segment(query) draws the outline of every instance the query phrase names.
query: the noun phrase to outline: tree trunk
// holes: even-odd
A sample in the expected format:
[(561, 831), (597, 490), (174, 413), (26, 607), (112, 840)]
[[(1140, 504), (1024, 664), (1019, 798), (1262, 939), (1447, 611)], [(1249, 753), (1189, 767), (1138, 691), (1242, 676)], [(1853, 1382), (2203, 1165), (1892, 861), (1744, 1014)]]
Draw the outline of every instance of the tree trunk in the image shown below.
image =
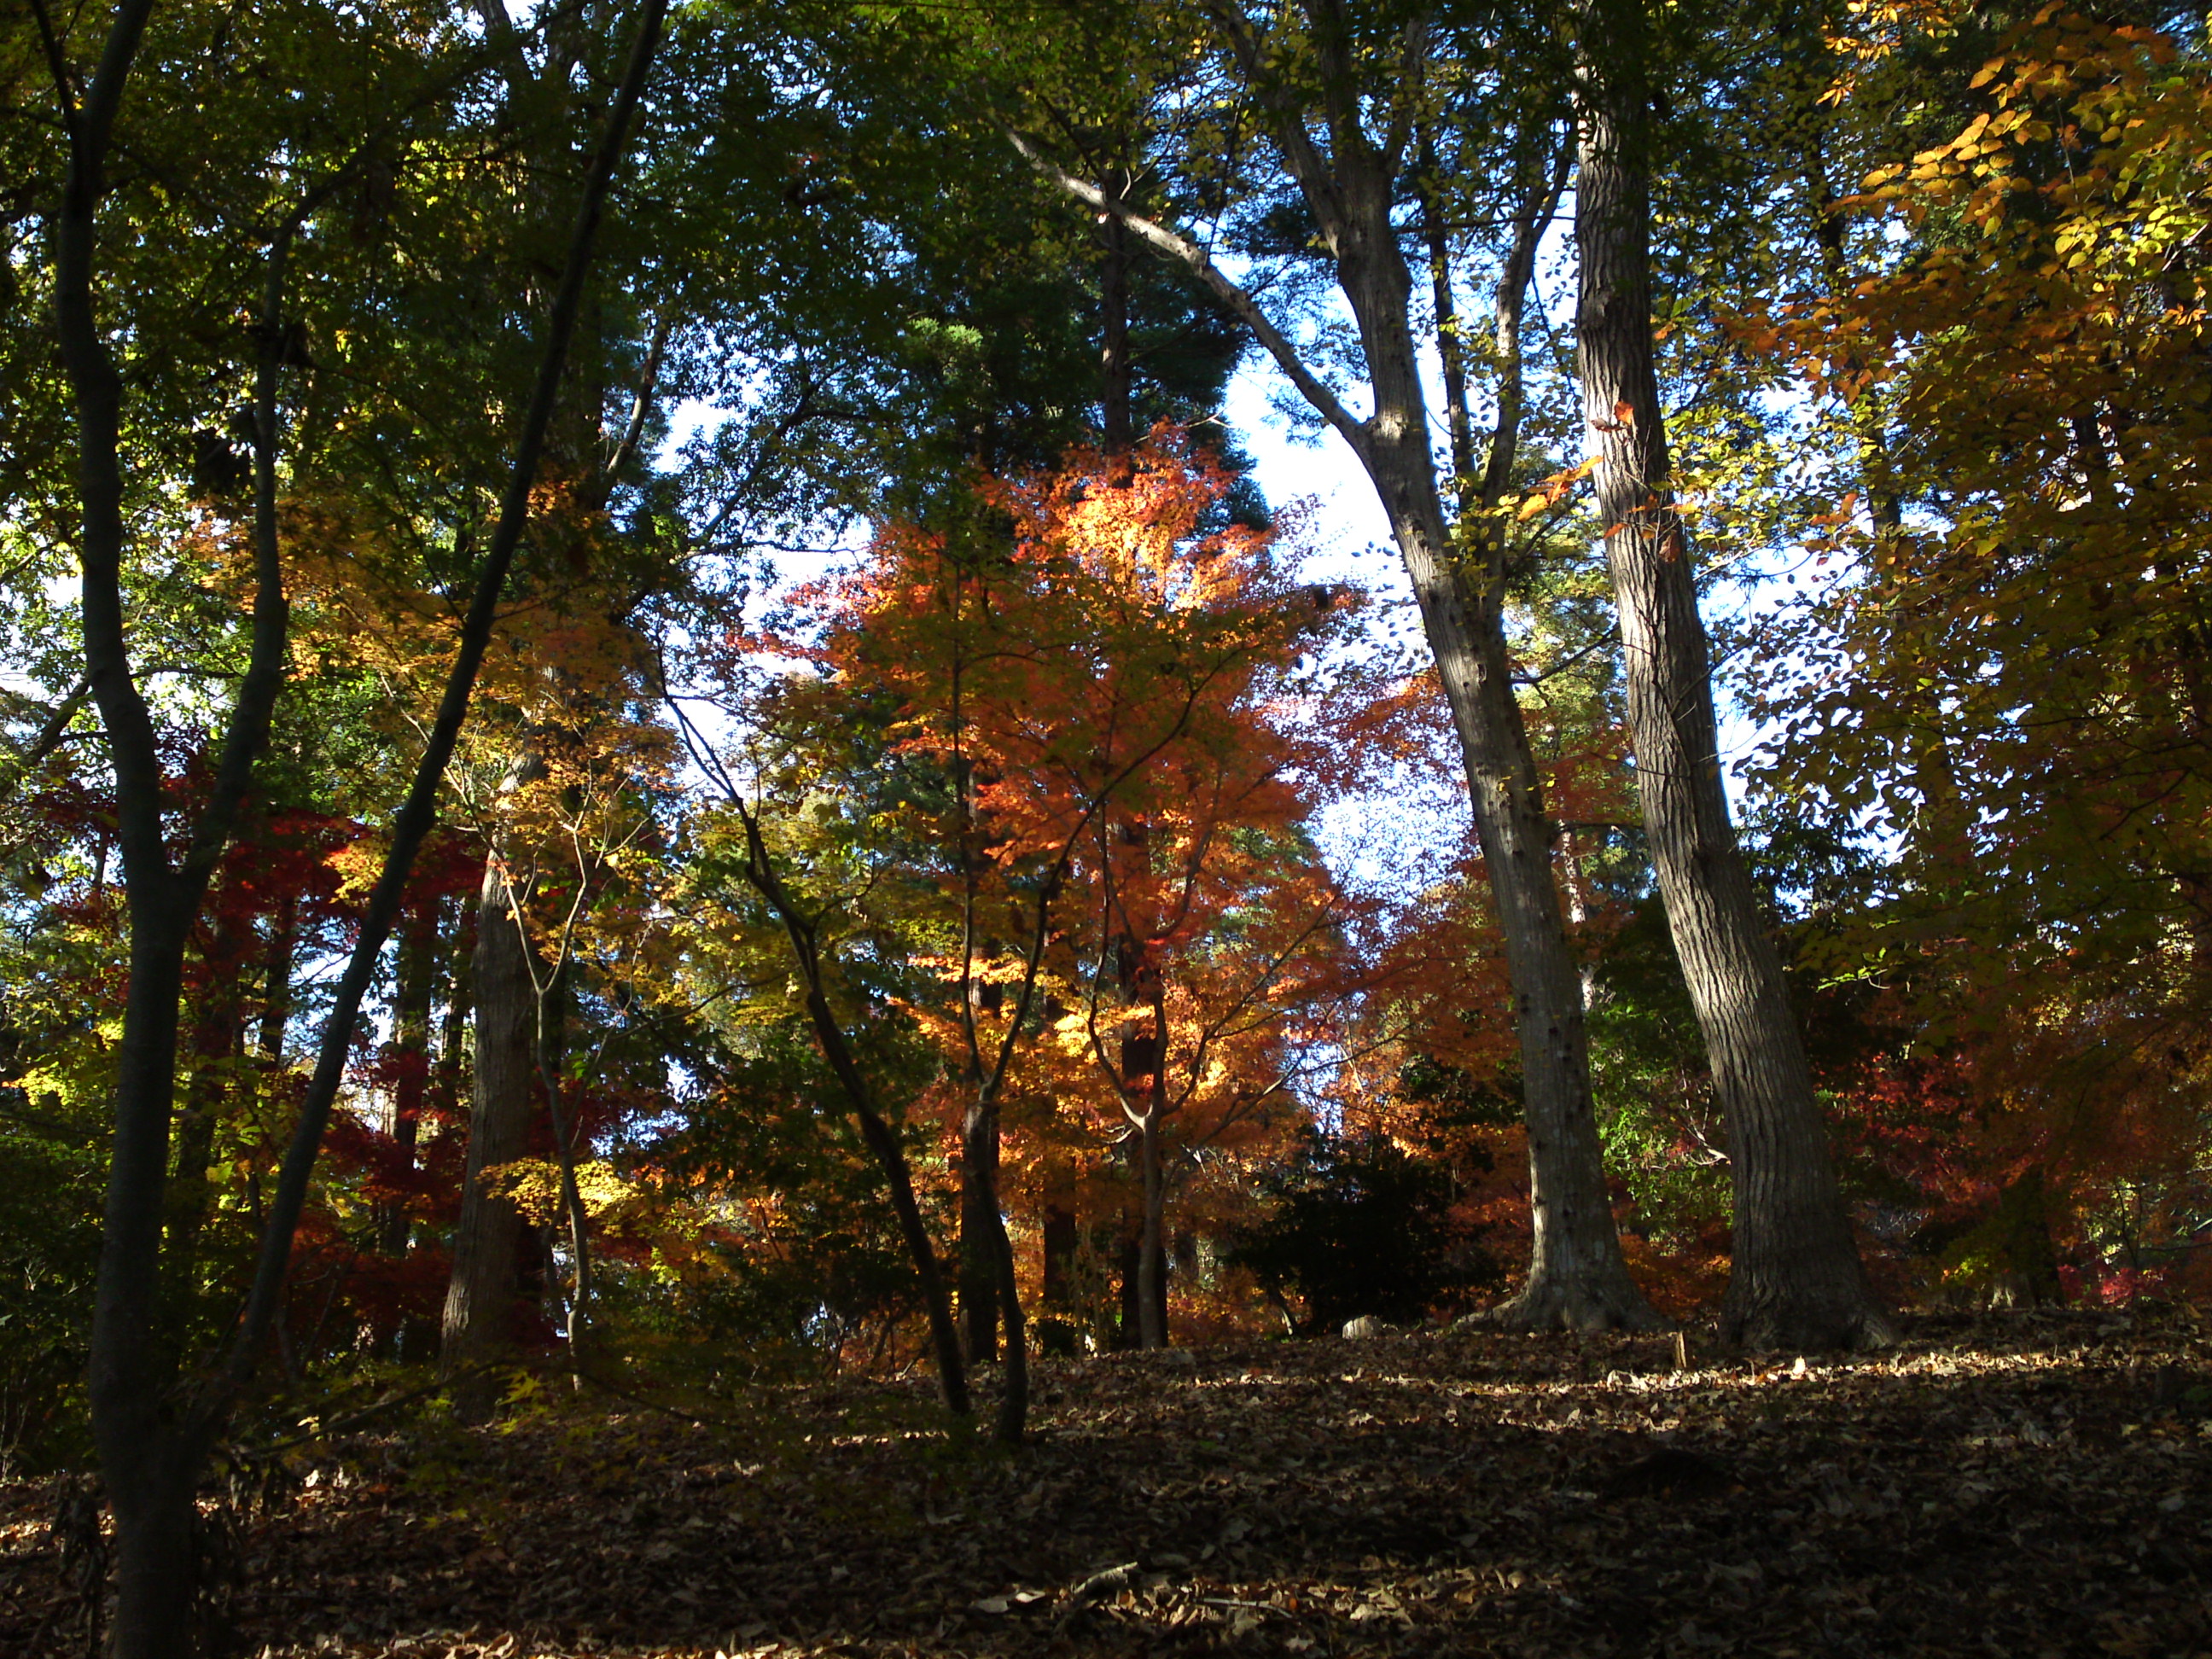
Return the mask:
[(960, 1236), (962, 1250), (960, 1290), (964, 1352), (969, 1364), (993, 1364), (997, 1359), (1002, 1273), (998, 1240), (1005, 1234), (999, 1198), (1000, 1146), (996, 1103), (972, 1097), (964, 1115), (961, 1152)]
[[(439, 907), (434, 902), (421, 906), (403, 933), (397, 964), (397, 981), (394, 996), (392, 1058), (398, 1070), (393, 1079), (392, 1134), (412, 1169), (420, 1131), (420, 1118), (428, 1090), (431, 1015), (437, 968)], [(385, 1206), (378, 1223), (378, 1248), (387, 1255), (404, 1255), (410, 1226), (404, 1202), (395, 1200)]]
[[(125, 392), (97, 307), (98, 215), (112, 131), (151, 9), (150, 0), (121, 0), (81, 101), (64, 73), (54, 77), (70, 156), (62, 199), (50, 225), (57, 343), (76, 416), (79, 599), (86, 678), (107, 738), (129, 925), (129, 966), (112, 1101), (113, 1125), (90, 1342), (88, 1389), (94, 1440), (118, 1534), (119, 1604), (112, 1650), (123, 1659), (187, 1654), (191, 1649), (193, 1485), (214, 1434), (205, 1414), (178, 1399), (179, 1325), (162, 1296), (161, 1258), (175, 1092), (183, 957), (211, 873), (236, 824), (283, 680), (288, 619), (274, 520), (276, 352), (264, 345), (256, 373), (255, 592), (251, 659), (228, 720), (209, 802), (189, 828), (182, 859), (172, 861), (166, 826), (167, 780), (150, 712), (134, 677), (121, 577), (129, 541), (121, 441)], [(283, 258), (272, 250), (260, 323), (272, 331), (281, 319)]]
[(1346, 193), (1348, 227), (1337, 248), (1340, 280), (1360, 325), (1376, 409), (1362, 458), (1388, 515), (1421, 613), (1460, 739), (1484, 866), (1503, 934), (1521, 1048), (1531, 1181), (1532, 1253), (1527, 1286), (1492, 1317), (1515, 1328), (1654, 1328), (1662, 1322), (1630, 1279), (1612, 1216), (1591, 1094), (1582, 989), (1553, 869), (1553, 827), (1547, 816), (1524, 721), (1513, 690), (1504, 629), (1503, 558), (1465, 559), (1454, 549), (1438, 493), (1408, 313), (1409, 279), (1389, 216), (1389, 196), (1378, 179), (1368, 191)]
[(1128, 1076), (1126, 1085), (1133, 1095), (1141, 1090), (1147, 1104), (1138, 1137), (1141, 1201), (1137, 1293), (1139, 1346), (1151, 1351), (1168, 1346), (1167, 1284), (1164, 1223), (1165, 1200), (1163, 1133), (1169, 1105), (1166, 1073), (1169, 1040), (1164, 977), (1158, 965), (1139, 954), (1139, 981), (1147, 993), (1152, 1023), (1149, 1040), (1140, 1046), (1133, 1041), (1125, 1048), (1124, 1070), (1133, 1069), (1132, 1061), (1144, 1068), (1142, 1076)]
[(1004, 1445), (1018, 1445), (1024, 1436), (1029, 1395), (1027, 1327), (1020, 1304), (1016, 1258), (1001, 1217), (999, 1228), (1001, 1304), (1000, 1310), (1006, 1334), (1006, 1355), (1002, 1375), (1002, 1395), (995, 1427), (996, 1438)]
[(116, 1606), (108, 1652), (118, 1659), (184, 1659), (202, 1650), (194, 1605), (199, 1577), (198, 1515), (193, 1498), (202, 1450), (190, 1447), (173, 1431), (146, 1443), (142, 1469), (121, 1483), (108, 1474), (106, 1491), (116, 1523)]
[[(1365, 132), (1363, 100), (1347, 93), (1367, 74), (1337, 9), (1305, 9), (1325, 87), (1316, 110), (1277, 82), (1261, 42), (1237, 21), (1225, 24), (1243, 72), (1273, 112), (1279, 146), (1319, 224), (1358, 331), (1374, 412), (1355, 422), (1242, 295), (1240, 309), (1305, 395), (1345, 437), (1370, 477), (1413, 589), (1460, 740), (1480, 847), (1502, 933), (1521, 1050), (1531, 1176), (1532, 1256), (1525, 1289), (1492, 1317), (1517, 1328), (1655, 1328), (1662, 1323), (1629, 1276), (1612, 1216), (1592, 1099), (1581, 988), (1552, 867), (1555, 828), (1547, 817), (1523, 717), (1513, 690), (1504, 623), (1504, 547), (1476, 526), (1462, 526), (1469, 542), (1455, 546), (1438, 487), (1411, 314), (1411, 280), (1394, 214), (1401, 157), (1385, 153)], [(1502, 384), (1489, 472), (1502, 489), (1517, 444), (1519, 387), (1509, 374)], [(1500, 314), (1516, 318), (1528, 263), (1512, 259), (1501, 281)]]
[(1587, 10), (1577, 222), (1581, 274), (1578, 335), (1585, 411), (1598, 464), (1595, 485), (1618, 605), (1639, 799), (1670, 927), (1729, 1127), (1736, 1194), (1734, 1265), (1722, 1315), (1724, 1336), (1759, 1346), (1824, 1347), (1887, 1342), (1892, 1329), (1867, 1280), (1849, 1225), (1776, 946), (1764, 925), (1729, 816), (1692, 548), (1668, 490), (1668, 461), (1655, 375), (1648, 270), (1650, 136), (1640, 0), (1594, 0)]
[[(522, 1217), (513, 1200), (489, 1190), (488, 1173), (523, 1156), (526, 1149), (536, 1066), (537, 996), (532, 970), (495, 852), (487, 864), (478, 901), (478, 923), (472, 975), (475, 1029), (474, 1085), (464, 1190), (443, 1321), (441, 1366), (450, 1374), (494, 1363), (512, 1346)], [(494, 1401), (495, 1384), (479, 1372), (465, 1378), (455, 1398), (464, 1417), (484, 1416)]]
[(218, 925), (212, 932), (204, 963), (206, 975), (191, 1036), (191, 1066), (174, 1133), (174, 1170), (169, 1191), (164, 1270), (165, 1296), (175, 1317), (188, 1317), (189, 1299), (195, 1294), (199, 1240), (215, 1198), (209, 1176), (216, 1127), (228, 1095), (244, 1030), (240, 949), (228, 928)]
[(452, 936), (443, 953), (446, 1002), (441, 1023), (438, 1058), (430, 1093), (431, 1103), (449, 1115), (457, 1111), (463, 1080), (466, 1074), (465, 1037), (473, 1018), (473, 965), (476, 918), (476, 901), (465, 895), (459, 898)]
[(2065, 1297), (2050, 1223), (2050, 1203), (2046, 1165), (2039, 1161), (2027, 1166), (2001, 1190), (1996, 1208), (1984, 1232), (1994, 1247), (1991, 1252), (2002, 1264), (1991, 1291), (1993, 1304), (2024, 1307), (2063, 1305)]
[(264, 964), (263, 998), (257, 1040), (258, 1056), (265, 1079), (271, 1079), (282, 1065), (285, 1035), (292, 1010), (292, 981), (297, 939), (297, 896), (289, 893), (280, 899), (270, 921), (270, 936)]
[(1117, 1321), (1112, 1334), (1112, 1346), (1116, 1352), (1134, 1350), (1140, 1346), (1141, 1221), (1133, 1229), (1126, 1212), (1119, 1221), (1120, 1231), (1115, 1247), (1118, 1279), (1116, 1291)]
[(1074, 1306), (1076, 1264), (1083, 1234), (1077, 1214), (1068, 1203), (1047, 1202), (1043, 1211), (1042, 1230), (1042, 1305), (1057, 1312)]
[(1137, 1346), (1147, 1351), (1168, 1346), (1166, 1320), (1166, 1278), (1164, 1244), (1164, 1187), (1161, 1153), (1161, 1115), (1157, 1107), (1146, 1114), (1139, 1137), (1139, 1158), (1141, 1177), (1141, 1209), (1136, 1266)]
[[(1101, 275), (1101, 320), (1102, 446), (1109, 457), (1124, 457), (1133, 441), (1133, 384), (1128, 341), (1128, 235), (1120, 219), (1109, 213), (1103, 216), (1100, 231), (1104, 248)], [(1116, 193), (1101, 184), (1109, 196)]]

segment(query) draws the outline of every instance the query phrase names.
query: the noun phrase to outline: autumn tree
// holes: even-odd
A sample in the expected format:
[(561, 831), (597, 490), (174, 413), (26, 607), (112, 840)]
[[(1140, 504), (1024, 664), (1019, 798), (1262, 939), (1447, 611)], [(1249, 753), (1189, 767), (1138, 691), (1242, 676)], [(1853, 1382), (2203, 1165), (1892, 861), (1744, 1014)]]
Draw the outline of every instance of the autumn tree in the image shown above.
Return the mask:
[[(1534, 1224), (1530, 1274), (1520, 1298), (1499, 1316), (1531, 1326), (1646, 1326), (1656, 1319), (1629, 1279), (1607, 1204), (1589, 1086), (1581, 995), (1552, 857), (1556, 830), (1546, 811), (1519, 702), (1503, 611), (1511, 519), (1500, 514), (1522, 474), (1528, 384), (1519, 338), (1534, 254), (1555, 198), (1564, 78), (1474, 73), (1482, 62), (1553, 63), (1547, 40), (1495, 21), (1457, 32), (1425, 14), (1367, 15), (1327, 4), (1261, 15), (1224, 4), (1192, 9), (1193, 83), (1207, 90), (1185, 107), (1206, 112), (1163, 139), (1152, 166), (1178, 179), (1211, 217), (1251, 226), (1253, 252), (1295, 270), (1310, 259), (1350, 308), (1358, 346), (1346, 365), (1370, 412), (1355, 415), (1330, 360), (1297, 343), (1294, 319), (1270, 310), (1209, 253), (1206, 234), (1152, 219), (1108, 197), (1059, 158), (1057, 139), (1035, 110), (1012, 136), (1039, 167), (1094, 212), (1109, 215), (1214, 294), (1362, 464), (1389, 520), (1439, 668), (1462, 748), (1473, 810), (1507, 945), (1520, 1020)], [(1449, 120), (1455, 132), (1491, 124), (1509, 136), (1480, 178), (1486, 220), (1505, 230), (1491, 246), (1495, 397), (1486, 452), (1462, 489), (1446, 489), (1432, 447), (1431, 399), (1419, 371), (1422, 325), (1451, 322), (1422, 313), (1397, 216), (1419, 132)], [(1467, 358), (1452, 351), (1453, 398), (1464, 393)], [(1441, 289), (1456, 293), (1447, 234)], [(1448, 431), (1472, 420), (1463, 408), (1446, 410)], [(1486, 106), (1486, 88), (1514, 88)], [(1473, 426), (1461, 448), (1474, 461)]]
[[(2150, 1147), (2193, 1145), (2203, 1079), (2189, 1030), (2201, 1005), (2203, 719), (2197, 586), (2204, 434), (2203, 261), (2192, 249), (2202, 216), (2203, 76), (2179, 43), (2155, 29), (2051, 11), (1972, 55), (1944, 12), (1839, 40), (1830, 97), (1840, 143), (1880, 157), (1862, 131), (1914, 76), (1933, 80), (1957, 125), (1909, 158), (1883, 162), (1830, 210), (1855, 277), (1758, 323), (1863, 430), (1874, 422), (1883, 465), (1814, 533), (1838, 577), (1810, 597), (1764, 686), (1779, 720), (1778, 787), (1850, 817), (1898, 846), (1895, 875), (1871, 886), (1838, 949), (1875, 964), (1941, 1046), (1960, 1045), (1955, 1085), (1986, 1151), (1991, 1222), (2028, 1218), (1992, 1248), (2025, 1264), (2050, 1249), (2032, 1237), (2077, 1203), (2094, 1211)], [(2155, 1184), (2187, 1183), (2179, 1157)]]
[[(182, 847), (169, 845), (165, 758), (123, 618), (132, 483), (151, 482), (125, 444), (126, 385), (96, 307), (108, 276), (100, 233), (118, 121), (142, 53), (154, 66), (139, 122), (222, 120), (160, 76), (228, 46), (149, 32), (150, 5), (125, 3), (114, 15), (90, 77), (79, 84), (64, 39), (42, 12), (38, 24), (60, 114), (64, 178), (49, 223), (56, 336), (76, 417), (77, 542), (86, 678), (102, 718), (115, 784), (131, 950), (92, 1356), (94, 1423), (118, 1526), (120, 1573), (115, 1650), (131, 1655), (191, 1650), (198, 1548), (192, 1496), (204, 1461), (270, 1329), (323, 1125), (347, 1059), (353, 1022), (428, 822), (507, 563), (521, 530), (547, 413), (579, 301), (594, 224), (621, 143), (604, 143), (572, 246), (533, 413), (523, 428), (507, 507), (479, 579), (470, 630), (371, 904), (271, 1206), (252, 1295), (219, 1369), (206, 1376), (173, 1341), (162, 1304), (162, 1231), (176, 1082), (183, 957), (216, 865), (238, 828), (285, 673), (288, 622), (278, 498), (287, 375), (311, 363), (291, 312), (291, 255), (369, 156), (434, 106), (453, 68), (438, 54), (440, 32), (402, 38), (375, 20), (324, 39), (329, 52), (358, 65), (343, 131), (304, 137), (288, 125), (292, 105), (268, 76), (270, 103), (234, 112), (227, 131), (252, 153), (234, 176), (255, 184), (246, 199), (220, 202), (227, 234), (257, 246), (251, 413), (252, 598), (246, 673), (217, 736), (210, 787), (190, 811)], [(617, 131), (637, 99), (654, 30), (649, 27), (617, 106)], [(126, 313), (140, 291), (123, 282), (115, 296)]]
[(1759, 1346), (1877, 1346), (1892, 1336), (1857, 1255), (1781, 966), (1735, 837), (1723, 777), (1708, 647), (1696, 592), (1688, 529), (1674, 507), (1653, 352), (1648, 269), (1653, 134), (1645, 74), (1652, 43), (1640, 0), (1600, 0), (1582, 10), (1581, 149), (1576, 177), (1579, 363), (1586, 418), (1595, 453), (1595, 483), (1618, 603), (1639, 796), (1677, 955), (1683, 966), (1727, 1121), (1735, 1195), (1735, 1247), (1723, 1328)]

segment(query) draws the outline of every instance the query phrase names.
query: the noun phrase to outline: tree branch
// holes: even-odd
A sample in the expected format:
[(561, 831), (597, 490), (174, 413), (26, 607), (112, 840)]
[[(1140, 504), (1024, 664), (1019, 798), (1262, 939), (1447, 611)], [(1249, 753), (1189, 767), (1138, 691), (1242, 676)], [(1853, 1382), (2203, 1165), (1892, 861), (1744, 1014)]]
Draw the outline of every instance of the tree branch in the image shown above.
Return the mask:
[(1181, 263), (1212, 291), (1252, 332), (1298, 390), (1364, 460), (1368, 439), (1368, 425), (1349, 414), (1334, 394), (1304, 362), (1294, 345), (1275, 325), (1247, 291), (1221, 272), (1204, 249), (1179, 234), (1134, 212), (1089, 182), (1061, 168), (1012, 128), (1005, 127), (1009, 141), (1040, 174), (1095, 210), (1115, 219), (1157, 252)]
[[(275, 1318), (292, 1244), (330, 1112), (344, 1074), (354, 1027), (384, 945), (390, 936), (415, 860), (435, 819), (439, 789), (466, 715), (510, 566), (528, 522), (532, 494), (580, 313), (599, 228), (629, 127), (657, 52), (668, 0), (644, 0), (639, 27), (586, 179), (568, 246), (566, 265), (549, 315), (545, 347), (497, 521), (476, 586), (434, 723), (407, 796), (394, 820), (392, 842), (325, 1025), (317, 1061), (270, 1206), (252, 1291), (224, 1369), (225, 1395), (243, 1388)], [(220, 1397), (203, 1407), (211, 1415), (222, 1409)]]

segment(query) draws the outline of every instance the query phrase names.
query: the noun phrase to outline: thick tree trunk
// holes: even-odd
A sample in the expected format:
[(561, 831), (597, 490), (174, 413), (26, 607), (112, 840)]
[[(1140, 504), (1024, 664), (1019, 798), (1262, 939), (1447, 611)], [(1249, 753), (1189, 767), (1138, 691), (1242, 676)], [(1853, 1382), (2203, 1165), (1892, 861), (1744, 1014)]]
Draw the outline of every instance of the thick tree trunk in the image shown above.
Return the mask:
[[(1521, 1051), (1531, 1174), (1532, 1256), (1524, 1291), (1492, 1316), (1514, 1328), (1652, 1328), (1662, 1323), (1630, 1279), (1612, 1216), (1591, 1092), (1581, 988), (1553, 870), (1554, 827), (1547, 817), (1524, 720), (1512, 687), (1504, 629), (1503, 548), (1468, 525), (1468, 544), (1455, 546), (1438, 488), (1411, 314), (1411, 281), (1394, 215), (1398, 162), (1366, 133), (1360, 100), (1347, 94), (1364, 73), (1338, 9), (1307, 9), (1327, 85), (1316, 111), (1275, 85), (1261, 43), (1236, 22), (1227, 26), (1244, 71), (1274, 109), (1279, 143), (1322, 231), (1359, 333), (1374, 412), (1357, 423), (1265, 328), (1262, 341), (1359, 455), (1390, 522), (1434, 653), (1461, 744), (1480, 849), (1504, 939)], [(1510, 372), (1499, 386), (1500, 415), (1485, 484), (1502, 488), (1516, 448), (1520, 387)], [(1517, 318), (1528, 261), (1516, 258), (1502, 276), (1500, 319)], [(1326, 127), (1328, 153), (1316, 143), (1316, 127)]]
[(1502, 931), (1519, 1039), (1528, 1145), (1533, 1237), (1528, 1279), (1522, 1293), (1492, 1316), (1514, 1328), (1653, 1328), (1662, 1322), (1630, 1279), (1611, 1212), (1589, 1077), (1583, 991), (1553, 870), (1553, 826), (1545, 812), (1527, 732), (1513, 694), (1502, 623), (1502, 585), (1491, 581), (1480, 589), (1452, 568), (1424, 440), (1379, 453), (1375, 468), (1421, 609), (1461, 740), (1484, 866)]
[(2058, 1259), (2051, 1229), (2051, 1206), (2046, 1166), (2041, 1161), (2029, 1165), (2003, 1188), (1985, 1232), (1995, 1248), (1992, 1253), (2003, 1263), (1997, 1280), (1990, 1288), (1993, 1304), (2021, 1307), (2063, 1304), (2065, 1299)]
[(960, 1233), (962, 1256), (959, 1287), (964, 1352), (970, 1365), (997, 1363), (1002, 1272), (998, 1241), (1004, 1232), (999, 1195), (1000, 1142), (995, 1103), (971, 1099), (964, 1116), (961, 1154)]
[(1595, 0), (1585, 12), (1583, 127), (1577, 190), (1580, 285), (1578, 333), (1584, 402), (1620, 619), (1639, 799), (1667, 914), (1729, 1127), (1735, 1186), (1735, 1256), (1722, 1318), (1725, 1336), (1759, 1346), (1844, 1347), (1887, 1341), (1892, 1329), (1868, 1283), (1849, 1224), (1776, 947), (1764, 924), (1729, 815), (1692, 548), (1668, 490), (1668, 460), (1655, 376), (1648, 270), (1650, 142), (1639, 0)]
[(183, 1659), (203, 1650), (194, 1605), (200, 1576), (198, 1516), (193, 1492), (204, 1450), (173, 1432), (148, 1442), (143, 1449), (144, 1468), (122, 1484), (107, 1477), (107, 1498), (116, 1522), (116, 1606), (108, 1651), (118, 1659)]
[[(168, 1399), (177, 1365), (173, 1322), (166, 1322), (158, 1283), (184, 935), (159, 899), (166, 884), (149, 880), (127, 889), (132, 920), (131, 964), (116, 1089), (117, 1103), (90, 1372), (94, 1426), (108, 1501), (117, 1522), (118, 1603), (112, 1641), (118, 1659), (162, 1659), (191, 1653), (191, 1609), (195, 1582), (191, 1491), (207, 1439), (191, 1419), (174, 1422)], [(139, 898), (143, 887), (155, 887), (154, 903)]]
[(1116, 1322), (1111, 1333), (1111, 1347), (1117, 1352), (1135, 1350), (1140, 1345), (1139, 1325), (1140, 1221), (1133, 1225), (1126, 1212), (1117, 1221), (1114, 1248), (1116, 1273), (1115, 1304)]
[(496, 852), (487, 864), (478, 902), (478, 925), (472, 975), (475, 1024), (474, 1085), (464, 1190), (444, 1315), (441, 1364), (448, 1373), (471, 1372), (460, 1384), (456, 1403), (465, 1417), (481, 1417), (491, 1408), (495, 1384), (474, 1369), (496, 1361), (512, 1346), (522, 1218), (514, 1201), (490, 1190), (487, 1174), (525, 1155), (536, 1071), (537, 993)]

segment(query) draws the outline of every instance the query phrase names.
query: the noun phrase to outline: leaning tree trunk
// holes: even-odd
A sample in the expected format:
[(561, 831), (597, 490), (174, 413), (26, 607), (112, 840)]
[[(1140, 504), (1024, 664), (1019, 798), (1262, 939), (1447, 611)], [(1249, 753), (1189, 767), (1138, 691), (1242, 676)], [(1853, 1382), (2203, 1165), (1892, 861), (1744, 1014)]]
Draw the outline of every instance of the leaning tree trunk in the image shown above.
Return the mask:
[(1728, 1124), (1735, 1186), (1735, 1251), (1722, 1322), (1725, 1336), (1760, 1346), (1844, 1346), (1882, 1343), (1891, 1332), (1856, 1249), (1776, 946), (1765, 927), (1729, 815), (1691, 543), (1668, 489), (1669, 465), (1655, 376), (1649, 283), (1649, 91), (1643, 76), (1640, 0), (1595, 0), (1586, 12), (1581, 144), (1577, 185), (1580, 368), (1626, 671), (1627, 702), (1640, 802), (1668, 917)]
[(488, 863), (479, 897), (477, 933), (472, 975), (475, 1025), (474, 1085), (464, 1190), (443, 1321), (441, 1367), (461, 1377), (455, 1399), (463, 1417), (482, 1417), (493, 1404), (494, 1382), (482, 1370), (511, 1347), (522, 1218), (514, 1200), (495, 1191), (489, 1174), (523, 1156), (526, 1149), (536, 1062), (537, 994), (532, 974), (495, 851)]
[(1376, 407), (1362, 457), (1387, 514), (1418, 602), (1460, 740), (1483, 862), (1504, 939), (1522, 1059), (1530, 1173), (1533, 1239), (1528, 1279), (1522, 1293), (1492, 1316), (1520, 1328), (1650, 1328), (1662, 1322), (1630, 1279), (1610, 1208), (1590, 1084), (1583, 992), (1553, 872), (1554, 828), (1547, 814), (1524, 721), (1514, 692), (1504, 630), (1503, 560), (1495, 548), (1469, 558), (1453, 547), (1437, 482), (1409, 315), (1410, 279), (1390, 222), (1387, 180), (1351, 173), (1368, 189), (1342, 191), (1346, 220), (1336, 249), (1340, 280), (1360, 325)]

